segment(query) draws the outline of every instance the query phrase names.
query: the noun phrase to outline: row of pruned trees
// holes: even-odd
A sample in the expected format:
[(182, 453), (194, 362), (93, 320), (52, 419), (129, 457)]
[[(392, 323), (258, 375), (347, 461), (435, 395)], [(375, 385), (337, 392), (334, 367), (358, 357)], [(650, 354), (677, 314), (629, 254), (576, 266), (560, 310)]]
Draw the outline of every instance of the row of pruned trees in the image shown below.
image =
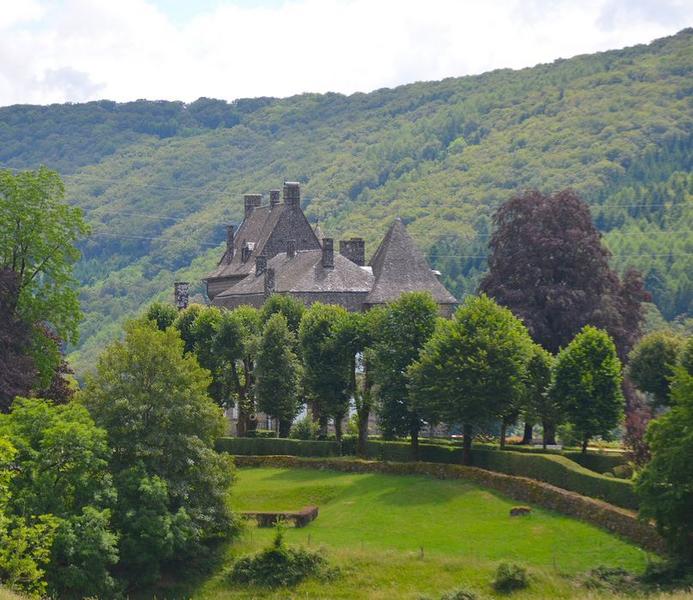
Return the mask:
[(291, 425), (303, 405), (308, 405), (324, 436), (332, 420), (338, 440), (353, 398), (359, 425), (359, 449), (364, 449), (371, 412), (376, 409), (384, 437), (409, 436), (416, 451), (420, 432), (425, 426), (442, 422), (462, 425), (467, 453), (475, 430), (500, 421), (502, 446), (506, 429), (522, 416), (543, 422), (546, 437), (560, 422), (569, 421), (585, 446), (590, 438), (612, 431), (622, 414), (621, 367), (613, 341), (606, 332), (587, 326), (555, 357), (532, 341), (526, 326), (508, 310), (484, 295), (469, 297), (450, 320), (439, 317), (437, 305), (428, 293), (404, 293), (396, 303), (364, 313), (350, 313), (338, 306), (315, 304), (308, 308), (289, 296), (273, 295), (260, 311), (247, 306), (230, 311), (193, 305), (178, 313), (169, 305), (153, 304), (145, 316), (163, 329), (174, 327), (183, 339), (185, 351), (193, 353), (212, 376), (209, 393), (221, 406), (238, 406), (240, 435), (246, 435), (256, 411), (264, 412), (279, 421), (279, 436), (288, 436)]

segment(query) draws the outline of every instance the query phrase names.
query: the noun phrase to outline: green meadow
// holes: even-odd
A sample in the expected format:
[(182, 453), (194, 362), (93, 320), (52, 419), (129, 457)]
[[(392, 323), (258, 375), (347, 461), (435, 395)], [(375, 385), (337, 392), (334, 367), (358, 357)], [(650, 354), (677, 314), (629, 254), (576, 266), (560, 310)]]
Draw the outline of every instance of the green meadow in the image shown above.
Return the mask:
[(514, 599), (565, 598), (599, 598), (612, 596), (589, 591), (579, 585), (581, 575), (600, 565), (640, 572), (653, 557), (637, 547), (588, 524), (534, 507), (530, 516), (510, 518), (509, 511), (516, 503), (495, 493), (461, 481), (442, 481), (426, 477), (344, 473), (296, 469), (261, 468), (239, 470), (231, 501), (236, 510), (294, 510), (311, 503), (320, 506), (319, 518), (303, 529), (287, 528), (286, 539), (289, 545), (300, 545), (322, 552), (341, 572), (333, 581), (307, 581), (293, 589), (269, 590), (231, 585), (226, 578), (235, 557), (269, 546), (275, 533), (272, 529), (259, 529), (249, 522), (239, 542), (228, 548), (215, 573), (183, 590), (177, 588), (162, 592), (165, 597), (226, 598), (403, 598), (438, 597), (444, 592), (464, 585), (482, 597), (496, 597), (490, 585), (497, 565), (504, 560), (520, 563), (528, 569), (531, 579), (530, 589), (512, 594)]

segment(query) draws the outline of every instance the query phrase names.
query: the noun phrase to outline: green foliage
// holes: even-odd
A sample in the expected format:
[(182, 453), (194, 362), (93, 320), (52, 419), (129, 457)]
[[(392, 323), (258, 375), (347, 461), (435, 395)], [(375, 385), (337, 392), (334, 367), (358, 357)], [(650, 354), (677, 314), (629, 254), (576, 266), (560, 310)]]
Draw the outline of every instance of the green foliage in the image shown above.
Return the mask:
[(688, 337), (681, 356), (681, 365), (684, 369), (689, 375), (693, 375), (693, 335)]
[(693, 375), (680, 366), (676, 368), (671, 388), (672, 409), (650, 423), (646, 437), (652, 456), (651, 460), (639, 474), (636, 480), (636, 490), (640, 498), (640, 514), (645, 518), (655, 519), (659, 532), (668, 540), (672, 552), (689, 562), (693, 562), (693, 547), (690, 540), (693, 535), (693, 463), (690, 458), (693, 454)]
[(316, 440), (319, 435), (319, 425), (308, 415), (296, 421), (292, 426), (290, 432), (290, 438), (301, 440)]
[(302, 317), (306, 309), (304, 304), (300, 301), (291, 296), (283, 294), (272, 294), (264, 304), (260, 312), (260, 320), (264, 326), (273, 314), (280, 313), (285, 317), (289, 330), (298, 339), (299, 328)]
[(308, 577), (316, 577), (323, 578), (335, 576), (334, 570), (329, 569), (328, 562), (322, 553), (309, 551), (302, 548), (291, 548), (286, 546), (283, 539), (283, 530), (278, 526), (275, 539), (272, 545), (256, 555), (243, 557), (238, 560), (234, 565), (230, 575), (230, 581), (237, 584), (247, 584), (270, 587), (282, 587), (295, 586)]
[(296, 346), (295, 337), (288, 328), (287, 320), (282, 313), (274, 313), (266, 322), (259, 345), (256, 363), (256, 396), (260, 410), (280, 421), (280, 428), (285, 429), (284, 436), (289, 434), (288, 428), (299, 410), (299, 391), (301, 375), (301, 364), (292, 349)]
[(472, 591), (465, 588), (456, 588), (456, 589), (446, 592), (440, 596), (440, 600), (477, 600), (478, 596)]
[(542, 423), (544, 431), (544, 441), (547, 442), (547, 434), (549, 430), (560, 422), (562, 417), (560, 407), (552, 396), (548, 393), (551, 381), (551, 374), (554, 358), (550, 353), (537, 344), (533, 344), (529, 350), (523, 379), (522, 406), (526, 421), (531, 423), (538, 421)]
[(0, 581), (11, 588), (24, 591), (37, 596), (42, 594), (46, 591), (45, 568), (50, 559), (50, 550), (53, 543), (57, 523), (55, 518), (49, 515), (42, 515), (31, 522), (24, 518), (11, 515), (8, 505), (11, 499), (11, 484), (17, 473), (16, 468), (17, 451), (9, 440), (0, 435)]
[(590, 438), (599, 435), (608, 435), (617, 424), (623, 412), (624, 401), (621, 390), (621, 364), (616, 354), (614, 343), (606, 332), (586, 325), (566, 348), (562, 349), (556, 358), (550, 394), (561, 407), (582, 442), (584, 451)]
[(117, 545), (118, 537), (111, 522), (110, 508), (116, 503), (116, 492), (107, 466), (111, 454), (105, 430), (96, 427), (86, 408), (73, 402), (63, 406), (56, 406), (45, 400), (16, 398), (10, 413), (0, 417), (0, 434), (9, 438), (17, 449), (16, 460), (20, 467), (10, 486), (11, 498), (7, 507), (8, 513), (30, 524), (35, 521), (43, 524), (49, 542), (50, 562), (45, 567), (46, 579), (51, 592), (65, 598), (112, 594), (116, 585), (109, 571), (118, 560)]
[(655, 332), (644, 336), (629, 355), (629, 359), (627, 372), (629, 377), (640, 390), (652, 394), (656, 406), (665, 406), (669, 404), (669, 392), (670, 382), (684, 346), (684, 340), (680, 337), (667, 332)]
[[(422, 413), (449, 423), (463, 423), (467, 426), (479, 426), (508, 415), (521, 400), (524, 389), (522, 380), (525, 367), (525, 358), (531, 343), (528, 332), (522, 323), (508, 309), (501, 307), (485, 295), (468, 297), (455, 314), (451, 321), (439, 321), (436, 331), (423, 349), (419, 360), (408, 370), (416, 403)], [(470, 444), (469, 431), (465, 431), (466, 444)]]
[(160, 302), (153, 302), (148, 308), (145, 314), (145, 316), (148, 320), (153, 321), (159, 330), (164, 330), (173, 325), (178, 315), (178, 310), (172, 304)]
[(201, 368), (193, 354), (183, 354), (184, 344), (173, 327), (161, 332), (150, 323), (132, 322), (126, 326), (125, 339), (114, 343), (100, 356), (96, 372), (88, 377), (81, 399), (98, 425), (107, 431), (112, 451), (110, 466), (118, 493), (118, 500), (114, 510), (114, 520), (120, 533), (120, 564), (135, 582), (155, 580), (162, 563), (203, 549), (200, 543), (230, 534), (235, 526), (227, 501), (228, 489), (233, 477), (232, 465), (228, 457), (215, 453), (214, 443), (224, 430), (224, 421), (221, 411), (208, 397), (209, 373)]
[(527, 575), (526, 569), (514, 563), (501, 563), (498, 567), (492, 584), (494, 589), (501, 593), (507, 593), (526, 588), (530, 585)]
[(342, 454), (342, 447), (339, 442), (331, 441), (304, 440), (280, 438), (255, 438), (249, 437), (243, 438), (223, 437), (218, 440), (216, 447), (220, 451), (241, 455), (284, 455), (325, 457), (330, 456), (338, 456)]
[(438, 306), (429, 293), (421, 292), (412, 292), (401, 295), (399, 299), (388, 306), (378, 322), (379, 328), (375, 335), (375, 342), (369, 350), (367, 358), (378, 401), (378, 416), (384, 436), (408, 435), (417, 436), (424, 423), (424, 412), (415, 402), (408, 388), (407, 368), (417, 360), (422, 349), (433, 333), (436, 326)]
[(80, 208), (70, 206), (65, 202), (63, 182), (57, 172), (42, 167), (35, 171), (26, 171), (15, 174), (10, 170), (0, 170), (0, 268), (13, 270), (20, 275), (20, 294), (17, 312), (32, 323), (47, 322), (61, 338), (74, 342), (77, 338), (77, 326), (81, 316), (77, 298), (76, 283), (72, 273), (73, 264), (81, 257), (75, 243), (89, 231)]
[(340, 343), (339, 335), (340, 323), (348, 318), (346, 310), (340, 306), (315, 303), (306, 311), (300, 324), (299, 339), (304, 371), (304, 385), (313, 410), (319, 415), (324, 436), (328, 417), (334, 419), (338, 435), (341, 436), (341, 420), (347, 414), (349, 397), (351, 357)]

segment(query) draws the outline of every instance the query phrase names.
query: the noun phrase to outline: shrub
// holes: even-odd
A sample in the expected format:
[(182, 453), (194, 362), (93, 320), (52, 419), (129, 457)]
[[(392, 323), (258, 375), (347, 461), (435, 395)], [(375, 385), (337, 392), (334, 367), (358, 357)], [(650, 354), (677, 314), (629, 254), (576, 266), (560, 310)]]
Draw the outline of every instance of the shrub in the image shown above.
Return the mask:
[(295, 422), (291, 428), (289, 436), (291, 439), (306, 440), (317, 440), (319, 433), (319, 424), (313, 420), (310, 416), (305, 416), (305, 417)]
[(601, 475), (584, 468), (564, 456), (547, 454), (526, 453), (480, 449), (474, 449), (473, 454), (473, 464), (478, 467), (511, 475), (516, 475), (537, 479), (564, 489), (572, 491), (594, 498), (600, 499), (624, 508), (636, 509), (639, 504), (631, 481)]
[(477, 600), (477, 595), (473, 592), (464, 588), (459, 588), (446, 592), (440, 596), (440, 600)]
[(513, 591), (526, 588), (529, 584), (526, 569), (514, 563), (501, 563), (498, 568), (492, 584), (495, 590), (502, 593), (509, 593)]
[(256, 438), (244, 438), (224, 437), (217, 440), (217, 450), (236, 455), (283, 455), (315, 457), (341, 456), (341, 446), (339, 442), (333, 441), (301, 440), (281, 438), (268, 439)]
[(276, 438), (277, 434), (274, 430), (260, 429), (253, 429), (255, 430), (250, 430), (246, 432), (247, 437), (252, 438), (260, 438), (264, 439), (269, 438)]
[(286, 587), (296, 585), (308, 577), (328, 578), (336, 573), (334, 569), (330, 569), (327, 561), (323, 555), (300, 548), (289, 548), (284, 544), (282, 527), (278, 526), (275, 540), (271, 546), (254, 555), (246, 556), (239, 559), (234, 565), (229, 578), (233, 583), (246, 584), (269, 587)]

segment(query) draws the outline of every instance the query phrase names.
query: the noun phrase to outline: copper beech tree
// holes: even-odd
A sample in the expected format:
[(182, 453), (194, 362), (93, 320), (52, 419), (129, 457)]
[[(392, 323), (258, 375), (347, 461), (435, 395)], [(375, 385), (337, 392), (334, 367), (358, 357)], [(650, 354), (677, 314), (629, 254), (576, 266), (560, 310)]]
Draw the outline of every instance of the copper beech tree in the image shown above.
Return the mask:
[[(553, 194), (532, 190), (517, 195), (502, 205), (494, 216), (495, 231), (490, 241), (489, 270), (479, 289), (508, 308), (526, 324), (534, 341), (553, 354), (566, 346), (585, 325), (592, 325), (606, 330), (614, 341), (620, 360), (624, 360), (640, 336), (644, 314), (642, 303), (650, 299), (638, 271), (630, 269), (620, 278), (609, 266), (610, 251), (603, 245), (600, 233), (595, 226), (588, 206), (574, 190), (566, 189)], [(531, 423), (525, 426), (524, 443), (531, 441)]]

